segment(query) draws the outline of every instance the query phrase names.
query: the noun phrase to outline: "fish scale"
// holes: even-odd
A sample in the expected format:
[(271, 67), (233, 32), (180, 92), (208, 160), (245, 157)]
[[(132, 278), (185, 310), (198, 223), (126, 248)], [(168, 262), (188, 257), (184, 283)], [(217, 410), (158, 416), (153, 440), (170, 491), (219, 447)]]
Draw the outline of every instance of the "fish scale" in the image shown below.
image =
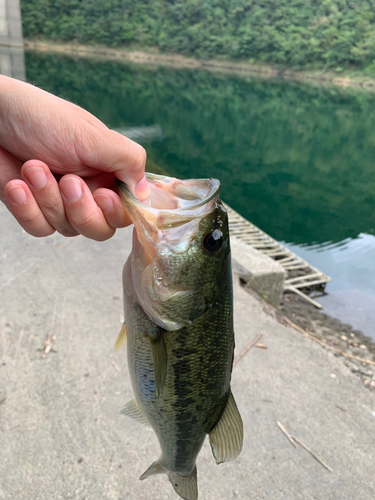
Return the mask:
[[(242, 424), (230, 387), (234, 348), (232, 283), (228, 223), (225, 209), (218, 198), (218, 182), (213, 180), (199, 181), (199, 191), (194, 199), (194, 181), (180, 181), (148, 174), (147, 178), (152, 189), (168, 189), (172, 183), (174, 198), (167, 203), (174, 207), (183, 206), (164, 216), (163, 209), (146, 206), (135, 199), (125, 185), (119, 183), (122, 199), (134, 222), (136, 231), (132, 252), (124, 267), (123, 277), (124, 289), (124, 308), (128, 349), (128, 363), (135, 399), (124, 407), (122, 412), (152, 427), (160, 443), (161, 455), (140, 478), (144, 479), (155, 474), (166, 473), (176, 492), (185, 500), (197, 500), (197, 483), (196, 460), (207, 434), (217, 463), (234, 459), (241, 452), (243, 435)], [(178, 200), (179, 183), (184, 183), (182, 193), (188, 193), (189, 200)], [(180, 229), (188, 221), (191, 234)], [(174, 222), (169, 228), (165, 221), (169, 217)], [(151, 182), (157, 177), (157, 188)], [(190, 223), (196, 217), (197, 224)], [(178, 218), (181, 211), (181, 224)]]

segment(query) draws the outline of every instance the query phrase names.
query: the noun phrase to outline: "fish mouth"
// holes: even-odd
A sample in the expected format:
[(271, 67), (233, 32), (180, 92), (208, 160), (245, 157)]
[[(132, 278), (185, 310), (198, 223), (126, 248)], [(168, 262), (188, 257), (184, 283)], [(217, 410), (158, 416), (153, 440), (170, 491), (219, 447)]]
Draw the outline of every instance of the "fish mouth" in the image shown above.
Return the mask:
[[(201, 249), (199, 237), (205, 227), (212, 227), (211, 215), (218, 208), (219, 200), (220, 182), (215, 179), (181, 180), (160, 175), (145, 173), (146, 179), (150, 188), (150, 197), (143, 202), (136, 198), (125, 183), (116, 180), (122, 201), (134, 225), (132, 252), (129, 257), (133, 287), (137, 300), (149, 317), (158, 325), (169, 332), (190, 324), (197, 311), (203, 310), (205, 303), (192, 280), (188, 283), (186, 277), (189, 273), (188, 262), (194, 259)], [(185, 304), (181, 312), (176, 320), (175, 307), (179, 303)], [(199, 302), (193, 311), (188, 304)]]
[(217, 179), (180, 180), (160, 175), (145, 173), (146, 179), (150, 188), (150, 197), (143, 202), (136, 198), (125, 183), (116, 181), (122, 201), (134, 225), (133, 248), (130, 257), (131, 277), (135, 294), (139, 303), (151, 319), (162, 328), (171, 331), (191, 323), (190, 317), (178, 320), (167, 311), (169, 303), (187, 300), (196, 293), (188, 286), (175, 279), (176, 270), (184, 258), (183, 255), (195, 245), (198, 239), (201, 221), (210, 215), (217, 208), (220, 183)]
[(140, 212), (146, 211), (150, 214), (157, 215), (161, 212), (168, 212), (172, 213), (176, 216), (186, 214), (186, 212), (195, 211), (206, 205), (215, 197), (220, 193), (220, 182), (214, 178), (181, 180), (171, 177), (149, 173), (145, 173), (146, 180), (150, 189), (150, 196), (146, 200), (142, 202), (136, 198), (129, 188), (126, 183), (116, 179), (116, 183), (122, 200), (131, 213), (134, 209)]

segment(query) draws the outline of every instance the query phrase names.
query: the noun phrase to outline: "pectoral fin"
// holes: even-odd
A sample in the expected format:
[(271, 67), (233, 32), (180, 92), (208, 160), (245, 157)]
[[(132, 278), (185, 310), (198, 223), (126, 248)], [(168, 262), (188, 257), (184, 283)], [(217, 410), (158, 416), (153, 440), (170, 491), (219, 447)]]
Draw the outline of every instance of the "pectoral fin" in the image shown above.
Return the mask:
[(126, 328), (125, 321), (122, 325), (120, 332), (114, 346), (113, 351), (113, 352), (117, 352), (126, 342), (127, 336), (126, 332)]
[(155, 379), (158, 398), (162, 394), (167, 372), (167, 352), (163, 334), (162, 332), (158, 337), (154, 339), (150, 338), (150, 342), (152, 354), (154, 370)]
[(230, 392), (228, 402), (226, 407), (219, 421), (211, 431), (209, 434), (209, 438), (212, 451), (217, 464), (233, 460), (240, 454), (243, 442), (243, 423), (231, 391)]
[(134, 419), (149, 429), (153, 429), (152, 428), (144, 415), (135, 398), (134, 398), (125, 405), (120, 411), (120, 413)]

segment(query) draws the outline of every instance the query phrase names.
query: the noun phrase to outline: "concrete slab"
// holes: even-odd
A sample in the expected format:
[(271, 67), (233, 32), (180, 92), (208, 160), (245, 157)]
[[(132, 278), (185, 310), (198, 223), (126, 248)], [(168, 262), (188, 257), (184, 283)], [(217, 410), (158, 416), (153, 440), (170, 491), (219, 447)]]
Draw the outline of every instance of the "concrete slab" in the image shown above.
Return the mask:
[(9, 36), (16, 41), (13, 43), (16, 43), (22, 45), (23, 41), (22, 24), (21, 26), (20, 19), (10, 19), (8, 20), (8, 24)]
[(6, 1), (4, 0), (0, 0), (0, 36), (7, 37), (8, 37), (7, 12), (6, 5)]
[[(124, 351), (111, 358), (110, 354), (120, 326), (121, 302), (121, 268), (130, 248), (130, 230), (119, 231), (109, 242), (97, 243), (82, 238), (66, 239), (58, 235), (39, 240), (26, 235), (1, 204), (0, 212), (0, 499), (25, 500), (91, 499), (112, 500), (137, 499), (143, 500), (178, 499), (165, 476), (157, 476), (140, 483), (137, 479), (159, 454), (156, 438), (139, 424), (118, 414), (118, 410), (132, 395)], [(216, 466), (206, 442), (197, 463), (200, 498), (207, 500), (249, 499), (326, 500), (373, 500), (375, 493), (375, 398), (350, 371), (344, 361), (312, 343), (297, 332), (281, 325), (267, 312), (268, 306), (246, 293), (235, 279), (236, 340), (238, 354), (261, 330), (267, 350), (254, 348), (234, 367), (233, 390), (245, 423), (244, 451), (235, 462)], [(279, 419), (288, 430), (299, 438), (332, 467), (333, 473), (327, 471), (301, 448), (294, 449), (275, 424)], [(56, 335), (55, 350), (44, 359), (39, 349), (50, 332)]]
[(234, 266), (244, 284), (245, 288), (255, 291), (260, 296), (275, 307), (278, 307), (283, 293), (283, 287), (286, 273), (282, 266), (275, 260), (263, 254), (248, 244), (236, 237), (231, 236), (231, 245), (232, 257), (235, 261)]
[(23, 47), (23, 38), (21, 18), (20, 0), (0, 0), (0, 45)]
[(12, 77), (20, 80), (25, 81), (25, 71), (24, 56), (24, 52), (23, 48), (19, 48), (11, 47), (0, 46), (0, 74)]

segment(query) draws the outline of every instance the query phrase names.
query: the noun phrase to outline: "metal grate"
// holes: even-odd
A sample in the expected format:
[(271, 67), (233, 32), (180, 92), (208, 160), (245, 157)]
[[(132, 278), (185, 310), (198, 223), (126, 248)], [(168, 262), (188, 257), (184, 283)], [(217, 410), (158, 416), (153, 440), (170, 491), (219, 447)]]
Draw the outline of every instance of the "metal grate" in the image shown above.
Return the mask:
[(292, 252), (254, 225), (240, 215), (230, 207), (225, 204), (228, 213), (230, 234), (250, 245), (265, 255), (274, 259), (283, 267), (287, 274), (284, 284), (284, 291), (291, 291), (299, 295), (319, 309), (323, 307), (315, 301), (307, 294), (316, 289), (324, 292), (325, 284), (332, 279), (320, 271)]

